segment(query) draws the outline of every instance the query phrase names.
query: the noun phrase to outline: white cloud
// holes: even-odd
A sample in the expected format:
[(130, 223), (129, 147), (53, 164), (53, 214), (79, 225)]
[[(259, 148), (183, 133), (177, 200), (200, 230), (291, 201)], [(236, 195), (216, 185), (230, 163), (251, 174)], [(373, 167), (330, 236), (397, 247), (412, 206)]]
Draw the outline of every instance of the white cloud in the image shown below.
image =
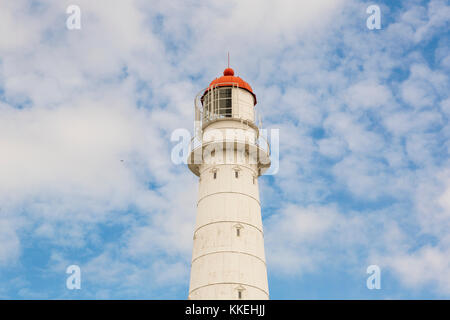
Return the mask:
[[(265, 238), (267, 249), (267, 258), (269, 266), (290, 275), (302, 275), (306, 273), (325, 269), (329, 265), (345, 264), (354, 259), (352, 252), (357, 246), (366, 243), (365, 227), (363, 219), (352, 214), (345, 215), (341, 213), (334, 207), (313, 205), (306, 207), (288, 205), (266, 220), (265, 228), (266, 232)], [(330, 247), (340, 251), (340, 257), (334, 261), (330, 261)]]
[(345, 141), (342, 139), (334, 137), (330, 137), (332, 138), (323, 139), (319, 140), (318, 145), (319, 143), (319, 149), (322, 154), (328, 157), (334, 158), (338, 158), (342, 156), (345, 152), (347, 147)]
[(378, 153), (384, 146), (383, 138), (376, 132), (365, 127), (364, 123), (357, 118), (354, 114), (345, 112), (330, 113), (324, 122), (323, 126), (328, 131), (330, 136), (341, 137), (346, 143), (349, 150), (357, 154), (369, 155)]
[(354, 85), (349, 88), (346, 99), (348, 106), (353, 110), (358, 110), (370, 108), (379, 107), (389, 108), (392, 97), (390, 91), (386, 86), (380, 85), (376, 83), (370, 82), (362, 82)]
[(18, 236), (15, 230), (15, 226), (8, 220), (0, 218), (0, 244), (1, 242), (0, 250), (0, 266), (10, 264), (12, 260), (15, 262), (18, 258), (20, 251), (20, 241)]
[(450, 268), (450, 252), (448, 248), (443, 250), (427, 246), (409, 255), (405, 254), (395, 256), (387, 260), (388, 265), (395, 273), (399, 275), (401, 281), (410, 288), (419, 288), (423, 286), (431, 284), (441, 292), (446, 294), (450, 293), (450, 278), (449, 274)]
[(415, 64), (410, 69), (411, 74), (407, 81), (404, 82), (401, 86), (402, 99), (410, 105), (416, 108), (431, 107), (435, 102), (437, 94), (444, 90), (448, 82), (447, 76), (437, 71), (436, 72), (432, 71), (427, 67), (423, 65)]

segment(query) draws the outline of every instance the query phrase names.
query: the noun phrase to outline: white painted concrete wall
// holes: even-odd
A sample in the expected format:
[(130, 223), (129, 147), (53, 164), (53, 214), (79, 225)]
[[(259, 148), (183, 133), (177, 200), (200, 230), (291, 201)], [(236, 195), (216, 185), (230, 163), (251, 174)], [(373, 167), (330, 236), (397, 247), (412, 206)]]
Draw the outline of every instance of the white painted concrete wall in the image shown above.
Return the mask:
[[(264, 242), (258, 182), (258, 163), (250, 163), (247, 153), (243, 150), (223, 150), (224, 155), (229, 151), (235, 161), (224, 163), (215, 157), (208, 157), (200, 166), (199, 192), (197, 206), (197, 213), (192, 260), (189, 299), (239, 299), (239, 291), (241, 291), (241, 299), (269, 299), (269, 294), (264, 249)], [(257, 135), (256, 128), (244, 124), (238, 119), (226, 119), (210, 123), (204, 130), (204, 143), (218, 140), (214, 135), (207, 137), (212, 130), (227, 130), (229, 140), (231, 128), (232, 138), (239, 140), (243, 134), (251, 137)], [(239, 114), (241, 118), (254, 119), (253, 97), (247, 91), (240, 89), (233, 90), (239, 90), (239, 94), (233, 93), (233, 114)], [(234, 109), (239, 100), (239, 110)], [(237, 159), (247, 160), (240, 163)], [(238, 177), (234, 176), (237, 169)]]

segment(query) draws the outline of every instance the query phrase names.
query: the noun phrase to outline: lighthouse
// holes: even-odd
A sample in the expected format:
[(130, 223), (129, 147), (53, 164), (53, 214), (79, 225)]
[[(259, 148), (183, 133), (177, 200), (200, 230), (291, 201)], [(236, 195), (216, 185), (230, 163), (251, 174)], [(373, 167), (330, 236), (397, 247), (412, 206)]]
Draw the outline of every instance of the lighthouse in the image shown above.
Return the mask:
[(270, 166), (270, 146), (261, 134), (261, 122), (257, 120), (256, 105), (257, 99), (250, 85), (241, 78), (234, 75), (234, 70), (228, 67), (224, 70), (223, 75), (214, 80), (195, 97), (194, 109), (195, 113), (194, 129), (195, 133), (190, 145), (188, 160), (188, 167), (199, 179), (196, 222), (193, 237), (190, 283), (188, 299), (197, 300), (211, 299), (228, 300), (254, 300), (269, 299), (269, 294), (259, 191), (258, 179)]

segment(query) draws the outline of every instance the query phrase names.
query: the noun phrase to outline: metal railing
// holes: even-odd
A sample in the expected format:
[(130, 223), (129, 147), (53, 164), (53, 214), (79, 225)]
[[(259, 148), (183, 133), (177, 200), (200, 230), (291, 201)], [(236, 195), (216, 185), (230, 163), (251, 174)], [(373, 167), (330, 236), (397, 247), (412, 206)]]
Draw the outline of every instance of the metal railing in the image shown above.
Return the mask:
[[(268, 142), (265, 137), (261, 136), (260, 136), (253, 141), (251, 141), (239, 139), (230, 140), (228, 139), (212, 140), (205, 142), (205, 146), (206, 144), (215, 143), (220, 143), (229, 144), (238, 143), (252, 145), (256, 146), (258, 148), (269, 156), (270, 156), (271, 152), (269, 143)], [(191, 140), (189, 146), (189, 153), (191, 153), (197, 149), (202, 147), (203, 143), (202, 139), (197, 136), (194, 136)]]

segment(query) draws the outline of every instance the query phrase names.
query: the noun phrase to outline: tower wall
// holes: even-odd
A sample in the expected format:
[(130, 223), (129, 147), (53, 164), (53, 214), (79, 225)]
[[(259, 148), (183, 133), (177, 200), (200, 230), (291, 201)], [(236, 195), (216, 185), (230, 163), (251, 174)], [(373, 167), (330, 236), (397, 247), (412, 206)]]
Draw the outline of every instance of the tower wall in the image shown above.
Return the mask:
[[(234, 164), (210, 164), (201, 169), (196, 225), (195, 231), (191, 270), (190, 299), (239, 299), (238, 291), (243, 289), (241, 299), (268, 299), (268, 289), (264, 248), (263, 231), (258, 186), (255, 169), (250, 166), (239, 165), (238, 178), (234, 175), (238, 166)], [(216, 171), (216, 179), (213, 178)]]
[(245, 120), (254, 121), (254, 99), (252, 95), (248, 91), (237, 88), (233, 88), (232, 91), (233, 111), (233, 115), (238, 118), (244, 119)]
[[(203, 162), (198, 166), (199, 184), (196, 224), (192, 257), (189, 299), (254, 299), (269, 299), (266, 264), (264, 250), (264, 240), (258, 184), (259, 169), (257, 159), (253, 159), (246, 148), (241, 146), (246, 144), (254, 145), (259, 131), (254, 124), (254, 98), (247, 90), (232, 88), (232, 117), (214, 120), (203, 126), (202, 149), (209, 145), (210, 149), (204, 153)], [(237, 144), (226, 145), (221, 141), (242, 141), (243, 137), (246, 142), (239, 147)]]

